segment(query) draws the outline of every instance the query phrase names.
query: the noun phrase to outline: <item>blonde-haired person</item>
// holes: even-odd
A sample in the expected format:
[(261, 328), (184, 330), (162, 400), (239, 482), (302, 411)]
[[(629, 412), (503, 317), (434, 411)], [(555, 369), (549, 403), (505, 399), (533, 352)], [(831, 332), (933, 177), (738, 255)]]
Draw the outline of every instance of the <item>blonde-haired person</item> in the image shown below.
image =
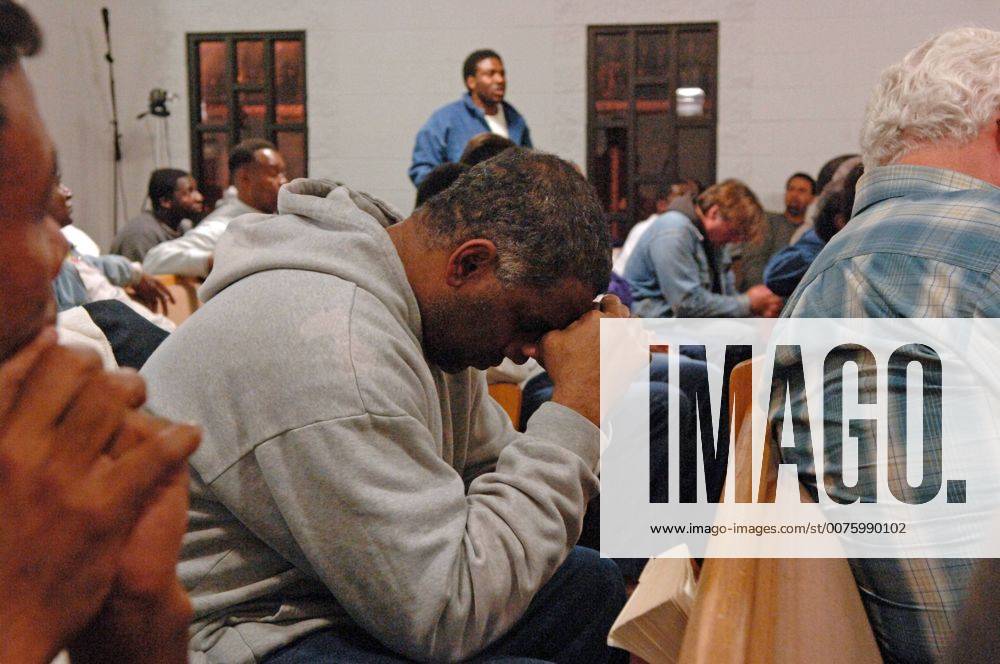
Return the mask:
[[(962, 27), (929, 39), (883, 72), (869, 105), (862, 135), (864, 174), (857, 184), (852, 221), (824, 247), (786, 306), (785, 315), (814, 318), (1000, 318), (1000, 31)], [(895, 551), (887, 546), (884, 559), (856, 559), (850, 561), (885, 661), (927, 662), (939, 659), (952, 636), (958, 610), (965, 601), (974, 560), (894, 558)], [(953, 444), (948, 453), (983, 459), (965, 480), (986, 493), (1000, 491), (1000, 480), (989, 449), (958, 450)], [(783, 463), (800, 462), (800, 481), (809, 489), (815, 488), (815, 468), (789, 448), (782, 449)], [(987, 524), (956, 521), (971, 548), (988, 535)], [(941, 426), (923, 442), (924, 455), (942, 455)], [(898, 482), (892, 492), (910, 502), (922, 501), (921, 489)], [(906, 446), (890, 446), (888, 464), (906, 464), (899, 451)], [(863, 446), (874, 438), (859, 437), (858, 459), (873, 452)], [(876, 395), (865, 386), (857, 401), (866, 404)], [(829, 466), (823, 469), (828, 481), (840, 471)], [(888, 416), (905, 419), (906, 413), (894, 409)], [(934, 431), (925, 418), (924, 431)], [(859, 481), (857, 493), (867, 490)]]
[(689, 195), (676, 199), (665, 213), (643, 234), (626, 264), (624, 276), (632, 286), (632, 312), (641, 317), (722, 317), (775, 316), (780, 312), (782, 300), (763, 285), (756, 286), (741, 294), (736, 291), (727, 244), (754, 241), (764, 219), (764, 212), (755, 194), (741, 180), (729, 179), (710, 187), (693, 200)]

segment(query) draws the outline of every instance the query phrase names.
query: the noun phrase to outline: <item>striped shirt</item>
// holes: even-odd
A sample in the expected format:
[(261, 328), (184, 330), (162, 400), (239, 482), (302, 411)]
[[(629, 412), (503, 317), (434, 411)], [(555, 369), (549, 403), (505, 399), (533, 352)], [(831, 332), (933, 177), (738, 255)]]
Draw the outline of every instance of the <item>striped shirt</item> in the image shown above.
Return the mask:
[[(857, 318), (892, 317), (1000, 317), (1000, 188), (954, 171), (907, 165), (893, 165), (870, 170), (858, 183), (852, 221), (821, 252), (786, 305), (784, 317)], [(850, 561), (859, 589), (882, 652), (887, 661), (930, 662), (940, 655), (950, 642), (956, 615), (966, 595), (973, 559), (855, 559)], [(800, 474), (800, 479), (815, 496), (815, 468)], [(793, 450), (784, 448), (782, 454), (784, 462), (795, 463)], [(928, 453), (940, 453), (940, 437), (936, 450), (932, 440)], [(890, 413), (890, 417), (905, 417), (905, 413)]]

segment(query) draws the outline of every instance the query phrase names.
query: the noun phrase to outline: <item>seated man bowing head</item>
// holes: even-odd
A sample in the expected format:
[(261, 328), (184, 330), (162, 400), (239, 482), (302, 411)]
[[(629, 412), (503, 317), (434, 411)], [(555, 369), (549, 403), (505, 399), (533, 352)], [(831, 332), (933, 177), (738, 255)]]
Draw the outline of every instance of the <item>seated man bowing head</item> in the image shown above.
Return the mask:
[[(340, 661), (454, 660), (516, 656), (575, 662), (610, 662), (624, 655), (605, 646), (607, 631), (624, 602), (624, 587), (617, 568), (594, 551), (575, 547), (587, 501), (598, 491), (598, 330), (600, 317), (628, 315), (616, 298), (605, 298), (600, 312), (591, 301), (609, 283), (609, 236), (593, 190), (571, 165), (551, 155), (515, 148), (474, 167), (405, 220), (366, 194), (322, 180), (300, 180), (282, 189), (275, 217), (247, 217), (234, 223), (218, 245), (216, 266), (200, 292), (206, 306), (162, 345), (145, 366), (154, 413), (202, 422), (205, 442), (194, 457), (191, 516), (179, 573), (192, 596), (196, 614), (190, 647), (217, 662)], [(504, 359), (539, 358), (555, 381), (554, 395), (519, 434), (488, 394), (483, 371)]]

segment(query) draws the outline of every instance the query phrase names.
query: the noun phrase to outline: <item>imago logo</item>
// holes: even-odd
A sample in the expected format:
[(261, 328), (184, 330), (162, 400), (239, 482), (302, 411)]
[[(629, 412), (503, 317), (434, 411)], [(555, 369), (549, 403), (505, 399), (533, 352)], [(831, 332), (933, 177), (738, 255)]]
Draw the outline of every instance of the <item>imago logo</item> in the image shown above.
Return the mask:
[[(839, 344), (811, 366), (804, 362), (801, 344), (778, 344), (769, 355), (772, 376), (765, 428), (755, 440), (781, 440), (785, 427), (790, 425), (794, 444), (787, 454), (800, 474), (810, 475), (817, 466), (813, 440), (821, 440), (823, 487), (828, 498), (842, 504), (876, 502), (879, 498), (877, 470), (879, 456), (878, 421), (874, 418), (844, 418), (844, 399), (860, 405), (878, 406), (880, 373), (886, 376), (888, 389), (882, 413), (887, 429), (888, 457), (895, 461), (887, 466), (887, 489), (896, 500), (917, 505), (935, 499), (942, 487), (942, 363), (936, 351), (926, 344), (907, 343), (895, 349), (881, 368), (871, 350), (860, 344)], [(752, 359), (752, 345), (725, 345), (721, 390), (711, 394), (706, 346), (681, 344), (678, 353), (688, 360), (685, 371), (679, 372), (679, 397), (672, 411), (650, 408), (650, 431), (668, 432), (668, 427), (652, 418), (675, 416), (679, 423), (679, 503), (698, 503), (699, 468), (707, 487), (721, 487), (729, 465), (734, 412), (747, 411), (752, 395), (750, 386), (729, 381), (736, 366)], [(914, 362), (920, 366), (921, 437), (909, 436), (907, 414), (912, 380), (908, 381), (908, 371)], [(806, 372), (818, 373), (822, 378), (821, 416), (814, 429), (806, 386)], [(947, 502), (965, 502), (965, 480), (949, 479)], [(853, 363), (859, 376), (853, 394), (845, 394), (844, 368)], [(906, 473), (911, 456), (922, 463), (919, 482), (912, 485)], [(845, 436), (853, 440), (857, 450), (851, 469), (844, 467)], [(736, 473), (746, 473), (747, 455), (737, 458)], [(669, 492), (660, 491), (650, 500), (670, 503)], [(720, 501), (725, 494), (709, 491), (708, 502)], [(650, 454), (662, 453), (663, 446), (650, 446)], [(848, 485), (845, 474), (857, 478)], [(766, 468), (758, 474), (767, 477)]]
[(605, 445), (601, 457), (601, 553), (618, 557), (655, 556), (683, 543), (693, 556), (773, 557), (977, 557), (1000, 555), (1000, 536), (995, 546), (984, 536), (1000, 506), (1000, 323), (992, 319), (620, 320), (601, 321), (601, 410)]

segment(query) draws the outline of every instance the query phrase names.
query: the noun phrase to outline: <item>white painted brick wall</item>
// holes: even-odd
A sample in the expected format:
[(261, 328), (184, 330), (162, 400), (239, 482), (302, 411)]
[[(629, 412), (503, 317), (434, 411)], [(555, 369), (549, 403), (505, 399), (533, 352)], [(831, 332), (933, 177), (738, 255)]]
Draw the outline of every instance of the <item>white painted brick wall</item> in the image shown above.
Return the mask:
[(189, 168), (185, 32), (306, 29), (311, 174), (341, 180), (380, 196), (407, 212), (415, 195), (406, 175), (415, 132), (433, 110), (461, 94), (460, 66), (465, 54), (478, 47), (493, 47), (503, 55), (510, 76), (509, 98), (527, 117), (536, 145), (584, 165), (586, 144), (586, 26), (591, 24), (719, 21), (720, 27), (718, 177), (743, 177), (769, 206), (780, 207), (785, 177), (797, 169), (815, 173), (828, 157), (855, 150), (867, 96), (880, 71), (929, 34), (957, 25), (974, 24), (1000, 29), (1000, 17), (995, 0), (680, 0), (511, 0), (501, 3), (475, 3), (459, 0), (120, 0), (26, 0), (47, 33), (46, 52), (28, 66), (46, 119), (58, 144), (66, 182), (75, 189), (77, 222), (106, 247), (112, 237), (109, 107), (99, 7), (110, 7), (126, 156), (124, 174), (130, 214), (138, 209), (153, 161), (147, 124), (135, 120), (151, 87), (165, 87), (182, 95), (170, 120), (172, 165)]

